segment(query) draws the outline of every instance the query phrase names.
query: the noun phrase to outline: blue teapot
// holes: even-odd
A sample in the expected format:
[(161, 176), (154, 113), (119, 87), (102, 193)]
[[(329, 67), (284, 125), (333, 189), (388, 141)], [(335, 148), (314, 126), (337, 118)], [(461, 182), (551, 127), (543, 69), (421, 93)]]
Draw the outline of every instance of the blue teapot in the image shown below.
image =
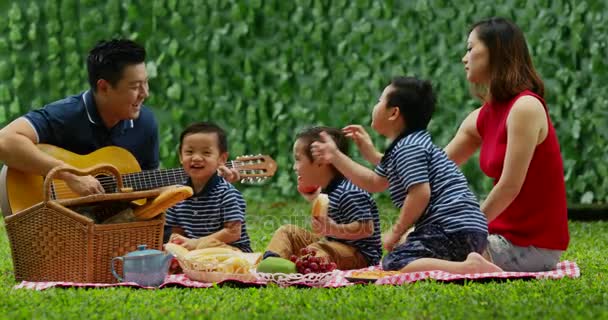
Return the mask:
[[(122, 282), (134, 282), (142, 286), (152, 286), (157, 287), (163, 283), (167, 274), (170, 263), (173, 257), (170, 253), (164, 253), (158, 250), (146, 249), (146, 245), (138, 245), (137, 250), (129, 253), (124, 256), (113, 258), (111, 262), (111, 271), (115, 278)], [(123, 277), (120, 277), (115, 270), (115, 262), (118, 260), (122, 261), (123, 267)]]

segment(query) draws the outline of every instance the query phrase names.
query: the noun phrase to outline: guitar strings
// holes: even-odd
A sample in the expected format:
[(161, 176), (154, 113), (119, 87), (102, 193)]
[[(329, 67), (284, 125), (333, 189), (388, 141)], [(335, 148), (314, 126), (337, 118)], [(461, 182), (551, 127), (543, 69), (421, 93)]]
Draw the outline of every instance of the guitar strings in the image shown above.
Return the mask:
[[(156, 187), (176, 184), (180, 184), (187, 178), (183, 168), (170, 168), (168, 169), (148, 170), (144, 171), (124, 174), (122, 175), (124, 187), (131, 187), (136, 190), (141, 190), (152, 189)], [(75, 195), (74, 193), (65, 183), (61, 184), (57, 184), (53, 183), (53, 190), (54, 198), (62, 198)], [(112, 191), (112, 187), (116, 188), (116, 178), (113, 176), (101, 176), (96, 178), (106, 191)], [(244, 161), (232, 160), (225, 164), (229, 168), (235, 168), (244, 167), (248, 165), (265, 162), (260, 160), (248, 160)], [(264, 176), (265, 169), (239, 169), (243, 176), (254, 177), (260, 178)]]

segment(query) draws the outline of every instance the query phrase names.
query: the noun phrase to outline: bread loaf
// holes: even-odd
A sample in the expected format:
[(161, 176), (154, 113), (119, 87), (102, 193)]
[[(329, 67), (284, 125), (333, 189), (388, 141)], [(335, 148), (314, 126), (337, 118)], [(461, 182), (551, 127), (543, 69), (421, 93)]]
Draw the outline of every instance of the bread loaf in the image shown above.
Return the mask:
[(323, 193), (320, 193), (315, 199), (312, 204), (312, 211), (311, 213), (313, 217), (319, 217), (324, 215), (326, 216), (328, 211), (329, 201), (328, 195)]

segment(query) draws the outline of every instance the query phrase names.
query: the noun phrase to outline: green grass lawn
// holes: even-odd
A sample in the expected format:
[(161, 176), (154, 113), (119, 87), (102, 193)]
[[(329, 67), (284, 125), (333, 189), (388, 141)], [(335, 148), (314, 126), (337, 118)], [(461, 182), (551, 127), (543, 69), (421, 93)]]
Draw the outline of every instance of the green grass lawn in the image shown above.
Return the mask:
[[(377, 318), (422, 318), (469, 319), (473, 316), (483, 319), (507, 318), (526, 319), (548, 318), (557, 319), (608, 319), (608, 222), (570, 222), (571, 246), (562, 259), (575, 260), (581, 268), (581, 279), (451, 284), (423, 281), (399, 287), (381, 286), (356, 286), (335, 289), (263, 288), (249, 288), (221, 287), (206, 289), (168, 288), (160, 290), (144, 290), (129, 288), (89, 289), (51, 289), (39, 292), (28, 290), (13, 290), (14, 282), (9, 246), (2, 219), (0, 221), (0, 315), (1, 319), (44, 318), (64, 319), (69, 318), (91, 319), (110, 318), (149, 319), (244, 318), (360, 319)], [(248, 227), (254, 251), (262, 251), (276, 228), (284, 223), (307, 224), (308, 206), (303, 199), (286, 203), (249, 204)], [(383, 216), (382, 226), (385, 231), (397, 213), (388, 202), (382, 202), (379, 207)]]

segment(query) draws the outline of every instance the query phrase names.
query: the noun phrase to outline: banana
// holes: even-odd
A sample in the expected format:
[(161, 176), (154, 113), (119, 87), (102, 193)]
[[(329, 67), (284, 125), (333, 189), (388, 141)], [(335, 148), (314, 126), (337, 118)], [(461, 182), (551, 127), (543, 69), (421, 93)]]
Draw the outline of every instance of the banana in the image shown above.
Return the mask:
[(210, 248), (198, 249), (190, 251), (185, 257), (187, 259), (196, 259), (197, 257), (209, 255), (227, 254), (231, 254), (233, 255), (238, 252), (234, 250), (226, 248), (216, 247), (212, 247), (214, 248)]
[(166, 244), (165, 245), (165, 251), (169, 252), (170, 253), (174, 256), (181, 259), (182, 258), (187, 254), (189, 253), (189, 250), (179, 245), (172, 243), (168, 243)]
[[(218, 272), (240, 274), (247, 274), (252, 267), (252, 263), (248, 261), (248, 257), (241, 252), (226, 248), (213, 247), (215, 248), (208, 248), (192, 250), (183, 254), (181, 259), (185, 260), (187, 264), (193, 269), (201, 271), (212, 272)], [(175, 250), (174, 246), (169, 246), (166, 250)]]
[(237, 273), (241, 274), (248, 273), (252, 266), (251, 266), (247, 260), (242, 257), (238, 256), (234, 256), (226, 260), (220, 265), (218, 265), (218, 269), (224, 269), (224, 272), (229, 273)]

